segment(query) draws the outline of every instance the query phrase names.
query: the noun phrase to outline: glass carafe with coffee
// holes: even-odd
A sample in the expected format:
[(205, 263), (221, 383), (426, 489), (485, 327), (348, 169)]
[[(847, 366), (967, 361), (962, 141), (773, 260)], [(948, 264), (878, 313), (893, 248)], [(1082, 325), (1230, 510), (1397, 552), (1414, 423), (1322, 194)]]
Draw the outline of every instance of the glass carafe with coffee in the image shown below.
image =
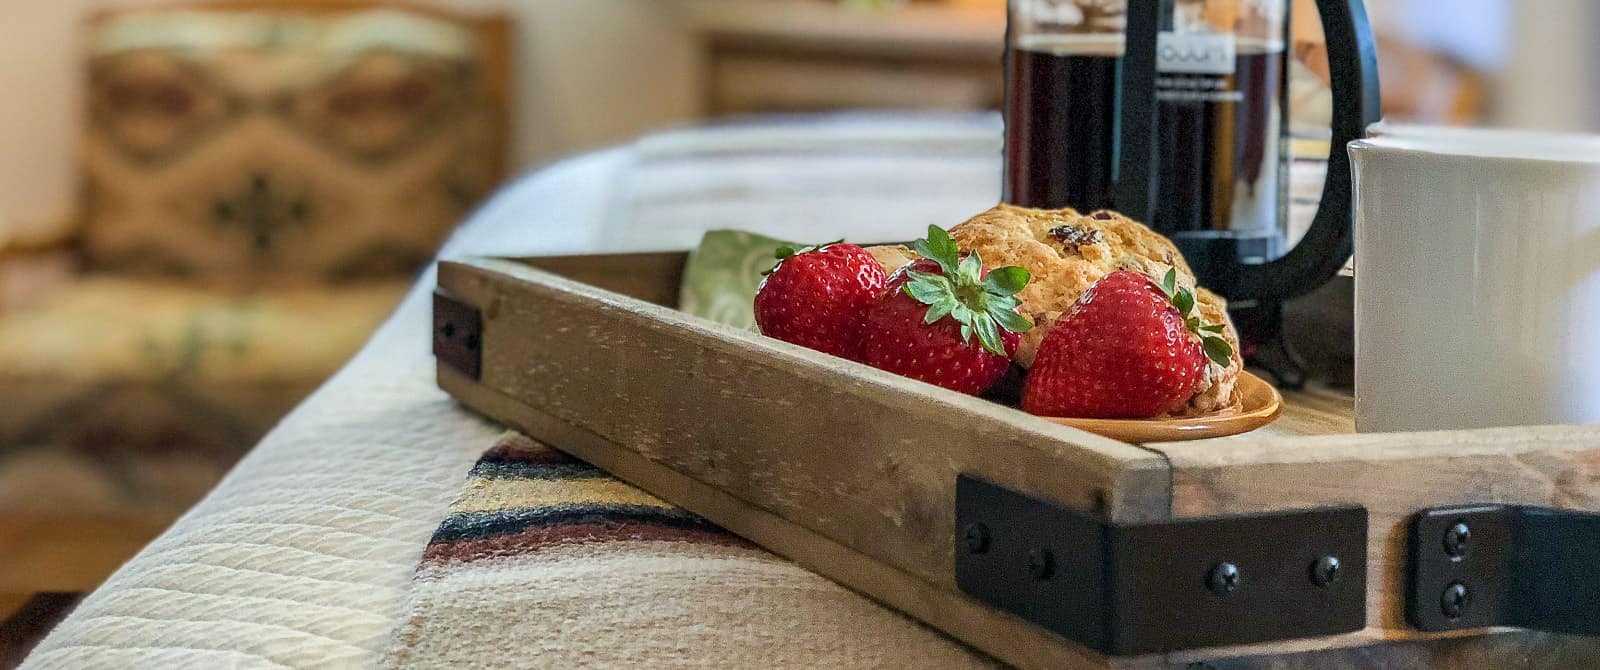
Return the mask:
[(1352, 253), (1349, 165), (1344, 146), (1379, 118), (1375, 48), (1361, 0), (1316, 0), (1327, 48), (1333, 107), (1327, 174), (1319, 209), (1300, 243), (1287, 247), (1286, 62), (1289, 0), (1010, 0), (1006, 60), (1004, 201), (1036, 208), (1117, 209), (1174, 239), (1202, 283), (1230, 299), (1248, 353), (1284, 385), (1299, 385), (1304, 372), (1281, 338), (1281, 301), (1308, 293), (1332, 278)]

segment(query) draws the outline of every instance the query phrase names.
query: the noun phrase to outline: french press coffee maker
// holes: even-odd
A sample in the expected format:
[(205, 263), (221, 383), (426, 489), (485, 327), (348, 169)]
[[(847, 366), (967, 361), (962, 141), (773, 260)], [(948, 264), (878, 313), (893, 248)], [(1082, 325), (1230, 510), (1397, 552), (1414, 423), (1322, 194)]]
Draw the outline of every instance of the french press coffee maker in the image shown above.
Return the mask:
[[(1247, 350), (1274, 349), (1290, 360), (1271, 367), (1297, 367), (1280, 341), (1280, 302), (1310, 292), (1332, 278), (1352, 253), (1351, 175), (1345, 145), (1380, 117), (1375, 45), (1361, 0), (1315, 0), (1326, 40), (1333, 109), (1326, 181), (1315, 217), (1301, 241), (1287, 250), (1287, 91), (1289, 0), (1009, 0), (1006, 64), (1006, 147), (1004, 201), (1039, 208), (1117, 209), (1173, 239), (1204, 284), (1231, 300)], [(1298, 370), (1271, 370), (1291, 386)]]

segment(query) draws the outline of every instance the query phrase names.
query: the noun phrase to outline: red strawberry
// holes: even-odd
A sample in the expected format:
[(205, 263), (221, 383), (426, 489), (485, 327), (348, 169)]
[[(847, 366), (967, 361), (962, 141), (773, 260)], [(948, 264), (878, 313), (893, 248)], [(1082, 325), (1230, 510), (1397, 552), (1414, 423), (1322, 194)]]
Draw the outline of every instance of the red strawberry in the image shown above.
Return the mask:
[(1055, 323), (1042, 342), (1023, 391), (1022, 409), (1038, 415), (1095, 418), (1144, 418), (1162, 415), (1186, 403), (1202, 381), (1207, 357), (1225, 366), (1232, 354), (1227, 341), (1215, 335), (1223, 327), (1203, 324), (1193, 314), (1194, 294), (1176, 286), (1176, 271), (1169, 271), (1160, 286), (1139, 271), (1119, 270), (1099, 280), (1085, 291), (1074, 306)]
[(779, 247), (775, 254), (779, 261), (767, 274), (758, 288), (754, 303), (755, 320), (763, 334), (816, 350), (854, 360), (861, 360), (862, 325), (867, 310), (882, 292), (887, 276), (876, 259), (863, 248), (852, 244), (832, 243), (798, 250), (789, 246)]
[(928, 237), (913, 244), (922, 259), (896, 272), (889, 280), (887, 289), (866, 316), (864, 361), (874, 367), (969, 394), (981, 393), (1005, 375), (1021, 333), (1032, 325), (1015, 311), (1019, 303), (1014, 295), (1026, 285), (1029, 277), (1027, 270), (1012, 266), (984, 272), (981, 259), (975, 252), (962, 257), (953, 239), (942, 229), (930, 225)]

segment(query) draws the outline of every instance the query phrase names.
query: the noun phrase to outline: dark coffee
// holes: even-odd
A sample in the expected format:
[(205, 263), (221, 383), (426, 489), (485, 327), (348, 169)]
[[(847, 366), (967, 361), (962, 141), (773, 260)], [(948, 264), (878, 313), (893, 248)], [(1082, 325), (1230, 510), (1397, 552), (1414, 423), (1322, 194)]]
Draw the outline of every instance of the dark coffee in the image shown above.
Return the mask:
[(1005, 153), (1004, 201), (1021, 206), (1052, 209), (1070, 206), (1085, 211), (1112, 207), (1118, 139), (1118, 101), (1121, 35), (1092, 35), (1025, 42), (1006, 53)]
[[(1283, 56), (1281, 49), (1240, 41), (1233, 75), (1160, 73), (1157, 86), (1157, 134), (1153, 158), (1158, 167), (1152, 227), (1170, 234), (1188, 231), (1272, 231), (1277, 229), (1278, 177), (1278, 116)], [(1007, 54), (1007, 76), (1005, 200), (1014, 204), (1046, 208), (1072, 207), (1084, 211), (1114, 207), (1122, 41), (1120, 35), (1047, 35), (1026, 37)]]

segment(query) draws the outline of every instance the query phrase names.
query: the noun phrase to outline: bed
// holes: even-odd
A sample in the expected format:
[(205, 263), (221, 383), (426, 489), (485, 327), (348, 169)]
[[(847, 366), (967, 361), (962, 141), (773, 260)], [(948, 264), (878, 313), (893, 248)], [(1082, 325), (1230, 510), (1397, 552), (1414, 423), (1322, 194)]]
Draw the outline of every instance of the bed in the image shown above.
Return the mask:
[[(417, 281), (399, 308), (345, 367), (277, 426), (211, 493), (95, 591), (35, 649), (24, 668), (229, 667), (359, 667), (403, 664), (387, 654), (421, 554), (472, 464), (502, 430), (456, 406), (434, 383), (434, 363), (428, 352), (430, 269)], [(443, 247), (441, 259), (479, 254), (534, 255), (691, 248), (705, 229), (740, 228), (789, 239), (882, 241), (913, 238), (930, 223), (950, 225), (995, 203), (999, 191), (1000, 124), (994, 115), (849, 115), (729, 123), (650, 136), (629, 145), (569, 159), (516, 180), (472, 215)], [(724, 611), (725, 617), (676, 622), (677, 636), (628, 659), (652, 665), (805, 665), (821, 657), (840, 664), (880, 663), (888, 647), (907, 665), (981, 665), (989, 662), (934, 632), (790, 564), (780, 564), (767, 579), (786, 586), (777, 599)], [(603, 606), (574, 610), (534, 609), (520, 613), (517, 628), (549, 631), (563, 643), (548, 656), (551, 665), (585, 664), (586, 651), (631, 643), (608, 625), (621, 610), (648, 611), (655, 599), (682, 597), (686, 586), (717, 577), (717, 564), (690, 561), (645, 583), (593, 570), (585, 588), (607, 596)], [(800, 625), (806, 621), (836, 621), (839, 625)]]

